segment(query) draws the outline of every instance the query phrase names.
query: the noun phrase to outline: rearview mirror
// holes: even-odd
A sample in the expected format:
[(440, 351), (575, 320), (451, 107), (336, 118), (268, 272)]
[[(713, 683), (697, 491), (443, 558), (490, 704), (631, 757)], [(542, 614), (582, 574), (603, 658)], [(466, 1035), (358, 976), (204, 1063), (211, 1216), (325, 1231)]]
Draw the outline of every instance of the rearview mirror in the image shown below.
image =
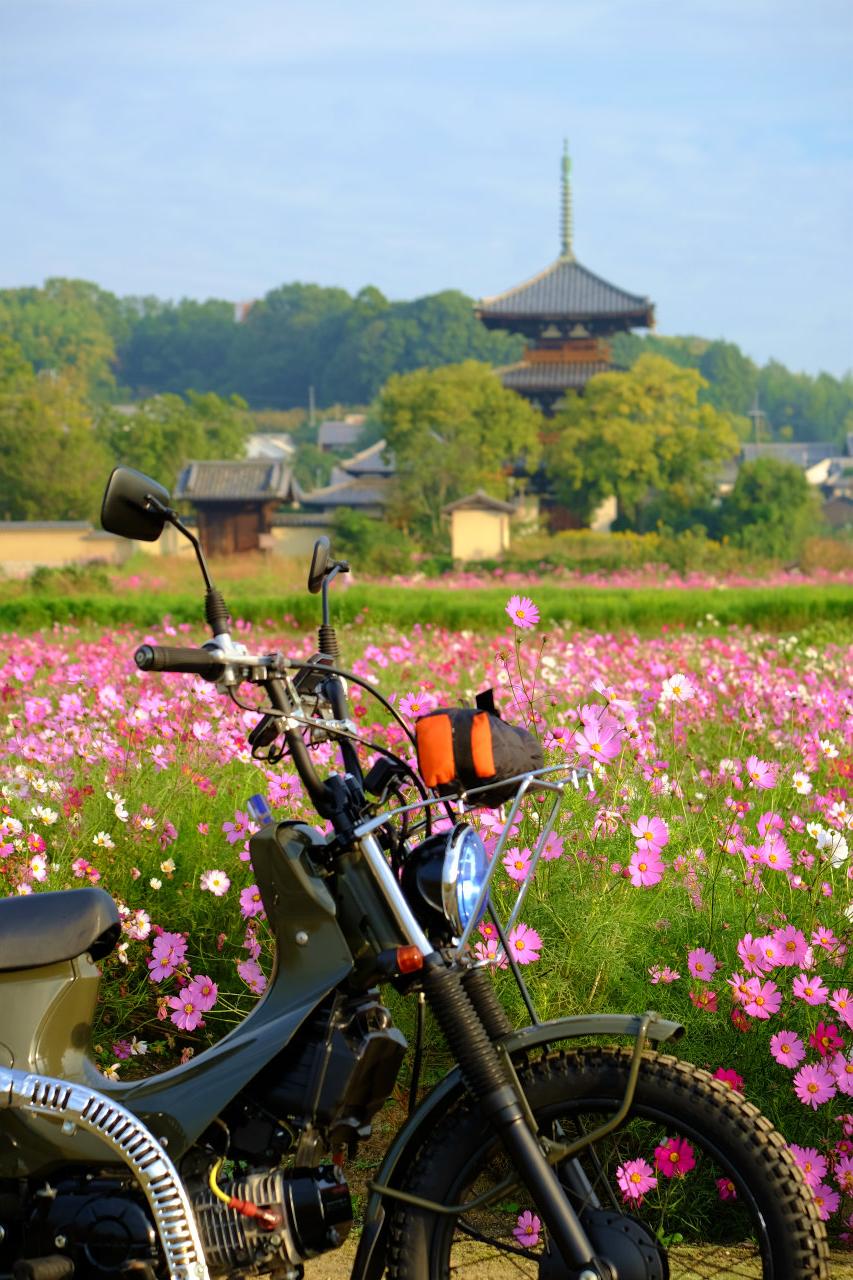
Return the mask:
[(155, 541), (160, 537), (166, 521), (164, 516), (151, 506), (151, 499), (168, 508), (171, 501), (169, 491), (157, 482), (132, 468), (119, 466), (113, 470), (107, 484), (102, 505), (101, 516), (102, 527), (107, 531), (129, 539), (144, 541)]
[(315, 595), (321, 591), (328, 567), (330, 555), (330, 541), (328, 537), (324, 536), (317, 540), (314, 547), (312, 560), (308, 580), (308, 591)]

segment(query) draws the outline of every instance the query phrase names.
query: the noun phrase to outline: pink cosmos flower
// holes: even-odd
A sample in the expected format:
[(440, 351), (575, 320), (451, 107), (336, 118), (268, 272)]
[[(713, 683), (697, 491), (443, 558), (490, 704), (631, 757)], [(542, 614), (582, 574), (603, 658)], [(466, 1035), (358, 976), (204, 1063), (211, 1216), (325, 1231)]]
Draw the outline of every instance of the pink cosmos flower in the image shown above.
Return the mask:
[(540, 619), (539, 610), (530, 598), (512, 595), (505, 606), (506, 612), (516, 627), (522, 630), (535, 628)]
[(688, 966), (691, 976), (701, 981), (710, 981), (714, 973), (719, 966), (715, 956), (702, 947), (694, 949), (688, 953)]
[(717, 993), (707, 988), (704, 988), (697, 993), (693, 991), (689, 992), (689, 997), (691, 1001), (696, 1008), (710, 1012), (716, 1012), (718, 1007), (717, 1002)]
[(837, 1090), (836, 1080), (832, 1073), (825, 1067), (819, 1064), (809, 1064), (800, 1068), (793, 1080), (793, 1086), (798, 1098), (804, 1105), (811, 1106), (814, 1110), (834, 1096)]
[(183, 962), (186, 954), (187, 944), (186, 939), (180, 934), (169, 932), (164, 932), (156, 937), (152, 945), (151, 957), (148, 961), (149, 976), (152, 981), (158, 982), (171, 976), (177, 966)]
[(266, 988), (267, 980), (256, 959), (249, 959), (244, 961), (238, 962), (237, 967), (238, 974), (254, 993), (261, 994)]
[(257, 826), (252, 822), (249, 814), (239, 810), (235, 812), (233, 823), (225, 821), (221, 827), (229, 844), (234, 844), (244, 839), (253, 832), (257, 830)]
[(830, 1068), (834, 1075), (838, 1092), (848, 1096), (853, 1096), (853, 1053), (846, 1057), (841, 1053), (837, 1053), (830, 1064)]
[(529, 849), (509, 849), (502, 859), (503, 865), (511, 879), (519, 882), (524, 880), (530, 871), (531, 852)]
[(557, 859), (561, 857), (564, 850), (564, 841), (556, 832), (551, 831), (546, 839), (541, 856), (542, 861), (549, 861)]
[(737, 1199), (737, 1192), (735, 1184), (728, 1178), (722, 1177), (715, 1180), (720, 1200)]
[(747, 933), (737, 944), (737, 953), (746, 972), (753, 974), (763, 974), (766, 970), (762, 950), (757, 940), (753, 939), (751, 934)]
[(610, 717), (604, 720), (585, 724), (583, 730), (575, 732), (575, 746), (581, 757), (592, 758), (606, 764), (618, 756), (623, 746), (624, 732), (619, 724)]
[(841, 1190), (845, 1195), (853, 1197), (853, 1159), (848, 1155), (844, 1155), (835, 1162), (834, 1175), (837, 1184)]
[(183, 994), (192, 999), (197, 1008), (203, 1012), (211, 1010), (215, 1005), (218, 995), (218, 987), (208, 975), (195, 975), (192, 981), (185, 989)]
[(819, 925), (812, 933), (811, 938), (811, 946), (818, 946), (829, 951), (835, 951), (839, 945), (839, 941), (832, 930)]
[(760, 760), (757, 756), (752, 755), (747, 758), (746, 765), (746, 771), (752, 785), (757, 789), (772, 789), (776, 782), (776, 765)]
[(726, 1084), (735, 1092), (743, 1093), (744, 1085), (744, 1080), (734, 1069), (718, 1068), (714, 1073), (714, 1077)]
[(759, 849), (759, 860), (764, 864), (775, 870), (786, 871), (792, 867), (792, 856), (784, 840), (776, 834), (766, 837)]
[(480, 960), (501, 969), (506, 969), (508, 965), (506, 956), (497, 939), (489, 939), (488, 941), (476, 943), (474, 949), (476, 957)]
[(525, 1210), (518, 1216), (517, 1224), (513, 1229), (513, 1234), (521, 1245), (527, 1247), (534, 1247), (539, 1243), (541, 1228), (541, 1220), (529, 1210)]
[(636, 887), (652, 887), (660, 882), (663, 877), (665, 866), (655, 853), (644, 853), (638, 849), (632, 857), (628, 867), (631, 883)]
[(749, 980), (739, 973), (735, 971), (726, 981), (731, 990), (732, 999), (736, 1004), (741, 1005), (746, 1002), (749, 995), (747, 984)]
[(415, 719), (420, 716), (427, 714), (435, 708), (435, 699), (426, 693), (411, 693), (402, 698), (399, 705), (401, 714), (409, 719)]
[(819, 976), (800, 973), (793, 983), (793, 992), (794, 996), (805, 1001), (809, 1005), (815, 1006), (825, 1003), (829, 994), (828, 989)]
[(835, 1024), (826, 1024), (822, 1021), (819, 1021), (814, 1031), (809, 1038), (809, 1044), (824, 1058), (830, 1055), (834, 1055), (835, 1051), (843, 1047), (843, 1040), (838, 1034), (838, 1030)]
[(806, 1182), (812, 1188), (818, 1186), (827, 1173), (827, 1162), (824, 1156), (820, 1155), (815, 1148), (806, 1148), (791, 1142), (789, 1149), (801, 1171)]
[(203, 891), (207, 891), (218, 897), (224, 896), (230, 887), (231, 883), (230, 879), (224, 871), (212, 869), (203, 873), (199, 882), (200, 887)]
[(652, 984), (656, 985), (660, 983), (669, 984), (674, 982), (680, 979), (681, 974), (666, 965), (662, 970), (659, 966), (653, 965), (648, 970)]
[(692, 1147), (686, 1139), (672, 1138), (655, 1148), (655, 1163), (658, 1171), (669, 1179), (677, 1175), (682, 1176), (695, 1167), (695, 1160)]
[(751, 978), (747, 984), (748, 997), (744, 1004), (744, 1012), (749, 1016), (764, 1020), (768, 1019), (774, 1013), (779, 1011), (782, 1001), (782, 994), (776, 984), (769, 980), (762, 983), (759, 978)]
[(511, 931), (507, 940), (517, 962), (523, 964), (531, 963), (539, 959), (539, 955), (542, 945), (541, 937), (535, 930), (523, 923), (519, 923)]
[(826, 1221), (837, 1211), (840, 1203), (840, 1195), (829, 1186), (822, 1184), (813, 1189), (813, 1196), (821, 1219)]
[(242, 890), (240, 894), (240, 905), (241, 913), (244, 918), (251, 918), (257, 916), (262, 916), (265, 914), (260, 892), (256, 884)]
[(656, 1187), (658, 1181), (651, 1166), (645, 1159), (640, 1158), (632, 1160), (628, 1160), (616, 1169), (616, 1178), (624, 1202), (633, 1201), (639, 1205), (646, 1193)]
[(782, 953), (779, 945), (771, 935), (764, 935), (754, 940), (754, 944), (760, 951), (765, 972), (780, 965)]
[(661, 818), (642, 815), (630, 827), (631, 832), (635, 837), (638, 848), (658, 852), (668, 843), (668, 829), (666, 824)]
[(793, 1069), (805, 1058), (805, 1047), (799, 1036), (792, 1031), (782, 1030), (772, 1036), (770, 1042), (770, 1051), (775, 1061), (786, 1068)]
[(804, 934), (792, 924), (774, 931), (772, 935), (780, 950), (779, 965), (787, 966), (803, 965), (808, 945)]
[(172, 1009), (171, 1020), (182, 1030), (191, 1031), (203, 1023), (201, 1012), (191, 995), (189, 986), (178, 996), (173, 996), (168, 999), (168, 1004)]
[(829, 1004), (839, 1015), (848, 1027), (853, 1028), (853, 996), (847, 988), (836, 989), (832, 992), (829, 1000)]

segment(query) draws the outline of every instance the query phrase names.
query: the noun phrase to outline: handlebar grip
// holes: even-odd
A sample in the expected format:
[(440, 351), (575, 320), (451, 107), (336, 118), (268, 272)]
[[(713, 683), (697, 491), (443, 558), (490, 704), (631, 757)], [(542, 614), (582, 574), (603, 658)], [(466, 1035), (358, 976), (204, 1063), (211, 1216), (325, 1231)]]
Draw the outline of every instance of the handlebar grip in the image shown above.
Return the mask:
[(138, 668), (143, 671), (161, 671), (194, 674), (213, 680), (222, 672), (224, 664), (216, 654), (201, 648), (168, 647), (151, 645), (142, 645), (135, 652), (134, 659)]

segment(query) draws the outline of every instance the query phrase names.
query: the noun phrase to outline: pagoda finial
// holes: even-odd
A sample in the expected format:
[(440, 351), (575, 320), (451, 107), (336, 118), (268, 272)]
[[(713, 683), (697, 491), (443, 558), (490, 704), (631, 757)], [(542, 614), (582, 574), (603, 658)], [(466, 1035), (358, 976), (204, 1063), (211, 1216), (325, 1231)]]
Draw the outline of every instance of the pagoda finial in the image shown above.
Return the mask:
[(572, 242), (573, 227), (572, 222), (572, 209), (570, 179), (570, 172), (571, 164), (568, 149), (568, 140), (564, 139), (563, 153), (561, 166), (562, 188), (561, 215), (561, 260), (574, 261)]

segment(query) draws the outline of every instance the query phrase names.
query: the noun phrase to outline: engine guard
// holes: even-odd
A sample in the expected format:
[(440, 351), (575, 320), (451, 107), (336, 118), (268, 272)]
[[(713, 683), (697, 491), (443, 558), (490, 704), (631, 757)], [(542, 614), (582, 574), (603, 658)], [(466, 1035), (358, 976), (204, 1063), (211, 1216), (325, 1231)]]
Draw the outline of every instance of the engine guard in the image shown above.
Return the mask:
[[(433, 1131), (437, 1116), (465, 1092), (460, 1071), (457, 1066), (430, 1093), (396, 1136), (375, 1178), (374, 1185), (378, 1187), (399, 1187), (406, 1171), (428, 1135)], [(598, 1014), (573, 1016), (529, 1026), (503, 1037), (500, 1042), (511, 1056), (529, 1050), (566, 1040), (594, 1036), (637, 1036), (647, 1015)], [(350, 1280), (378, 1280), (385, 1268), (387, 1218), (381, 1190), (372, 1190), (368, 1202), (361, 1236)], [(682, 1025), (652, 1015), (646, 1030), (646, 1038), (656, 1043), (680, 1039), (686, 1030)]]

